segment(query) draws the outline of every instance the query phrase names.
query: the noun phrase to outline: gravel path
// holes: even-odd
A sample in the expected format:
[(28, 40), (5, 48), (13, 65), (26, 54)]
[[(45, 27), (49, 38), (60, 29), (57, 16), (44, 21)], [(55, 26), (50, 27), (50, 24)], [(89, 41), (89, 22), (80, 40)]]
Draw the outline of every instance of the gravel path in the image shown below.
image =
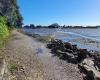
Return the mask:
[(59, 59), (51, 54), (50, 55), (50, 50), (45, 47), (45, 44), (42, 43), (37, 41), (33, 38), (27, 36), (16, 31), (14, 31), (13, 30), (11, 39), (9, 39), (8, 43), (7, 43), (5, 51), (7, 56), (11, 59), (18, 62), (18, 63), (22, 65), (25, 71), (24, 72), (24, 73), (19, 72), (14, 76), (16, 76), (16, 80), (83, 80), (82, 75), (81, 73), (80, 75), (79, 69), (78, 71), (77, 65), (76, 65), (69, 63), (65, 62), (67, 61), (63, 61)]

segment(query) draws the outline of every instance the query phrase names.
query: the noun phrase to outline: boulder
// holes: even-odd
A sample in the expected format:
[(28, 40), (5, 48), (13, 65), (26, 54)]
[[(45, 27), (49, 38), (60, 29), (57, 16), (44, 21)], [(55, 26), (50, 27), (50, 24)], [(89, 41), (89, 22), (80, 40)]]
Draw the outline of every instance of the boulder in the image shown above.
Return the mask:
[(72, 47), (71, 43), (65, 42), (64, 45), (66, 49), (74, 50), (73, 49), (73, 45)]
[(100, 54), (96, 54), (98, 55), (95, 55), (94, 60), (95, 65), (97, 66), (99, 71), (100, 71)]
[(88, 55), (88, 51), (85, 49), (79, 49), (77, 53), (77, 57), (78, 55), (77, 60), (79, 62), (80, 62), (84, 60), (87, 56)]
[(47, 48), (52, 49), (53, 46), (55, 46), (55, 44), (49, 43), (47, 44)]
[(72, 44), (68, 42), (64, 42), (61, 40), (55, 39), (51, 39), (51, 42), (47, 44), (47, 46), (50, 50), (51, 48), (51, 52), (56, 55), (59, 56), (60, 56), (65, 59), (70, 61), (71, 62), (75, 62), (73, 61), (77, 62), (80, 62), (86, 58), (87, 58), (88, 53), (87, 49), (79, 49), (78, 50), (77, 45), (72, 45)]
[(73, 47), (73, 51), (78, 51), (77, 45), (72, 45)]
[(68, 61), (68, 62), (75, 63), (76, 65), (77, 61), (77, 56), (75, 56), (71, 53), (65, 52), (58, 50), (57, 51), (57, 55), (61, 56), (59, 57), (61, 58)]
[(92, 80), (100, 80), (100, 72), (99, 71), (95, 69), (94, 62), (90, 59), (84, 59), (84, 60), (79, 66), (83, 69), (84, 69), (87, 76), (87, 79)]
[(73, 53), (72, 54), (74, 53), (73, 50), (68, 49), (64, 50), (69, 53)]
[(64, 51), (65, 51), (65, 47), (63, 41), (61, 40), (56, 39), (52, 39), (50, 44), (47, 44), (47, 47), (55, 50), (55, 47), (58, 51), (58, 49)]

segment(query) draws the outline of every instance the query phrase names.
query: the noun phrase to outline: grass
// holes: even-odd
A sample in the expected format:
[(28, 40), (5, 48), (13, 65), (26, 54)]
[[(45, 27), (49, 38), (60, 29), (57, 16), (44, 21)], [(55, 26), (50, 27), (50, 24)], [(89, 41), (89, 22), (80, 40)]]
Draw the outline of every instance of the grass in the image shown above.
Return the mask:
[(9, 32), (6, 19), (4, 17), (0, 16), (0, 47), (4, 46), (5, 41), (8, 36), (9, 36)]
[(12, 72), (18, 69), (18, 67), (17, 63), (11, 60), (9, 61), (8, 62), (8, 69)]
[(50, 36), (39, 36), (41, 37), (37, 38), (37, 40), (43, 42), (43, 43), (48, 42), (53, 38)]

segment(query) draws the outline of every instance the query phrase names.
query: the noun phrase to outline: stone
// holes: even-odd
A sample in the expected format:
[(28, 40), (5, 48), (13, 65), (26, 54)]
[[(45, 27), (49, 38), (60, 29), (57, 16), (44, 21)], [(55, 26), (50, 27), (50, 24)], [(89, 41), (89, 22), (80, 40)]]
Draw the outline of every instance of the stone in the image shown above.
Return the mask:
[(96, 54), (98, 55), (95, 55), (94, 60), (95, 65), (97, 66), (99, 71), (100, 71), (100, 54)]
[(74, 50), (73, 49), (73, 45), (72, 47), (71, 43), (65, 42), (64, 45), (66, 49)]
[(85, 72), (87, 76), (88, 79), (91, 80), (100, 80), (100, 72), (99, 71), (95, 69), (94, 64), (94, 62), (90, 59), (84, 59), (84, 60), (80, 65), (80, 67), (84, 69), (86, 72)]
[(86, 58), (88, 54), (87, 50), (85, 49), (79, 49), (77, 53), (78, 58), (77, 56), (78, 63), (79, 62), (80, 62)]
[(63, 52), (59, 50), (57, 50), (57, 55), (58, 55), (63, 59), (67, 60), (69, 62), (73, 63), (77, 63), (77, 57), (72, 54), (73, 53)]
[(78, 51), (77, 45), (72, 45), (73, 47), (73, 51)]

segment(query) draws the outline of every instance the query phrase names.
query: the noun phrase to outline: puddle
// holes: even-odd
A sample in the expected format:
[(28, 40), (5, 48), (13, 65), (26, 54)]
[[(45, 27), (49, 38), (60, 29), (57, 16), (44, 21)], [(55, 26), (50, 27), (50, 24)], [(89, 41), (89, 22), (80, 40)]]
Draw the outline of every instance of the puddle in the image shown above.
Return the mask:
[(36, 54), (42, 54), (43, 53), (43, 49), (39, 48), (36, 49)]

